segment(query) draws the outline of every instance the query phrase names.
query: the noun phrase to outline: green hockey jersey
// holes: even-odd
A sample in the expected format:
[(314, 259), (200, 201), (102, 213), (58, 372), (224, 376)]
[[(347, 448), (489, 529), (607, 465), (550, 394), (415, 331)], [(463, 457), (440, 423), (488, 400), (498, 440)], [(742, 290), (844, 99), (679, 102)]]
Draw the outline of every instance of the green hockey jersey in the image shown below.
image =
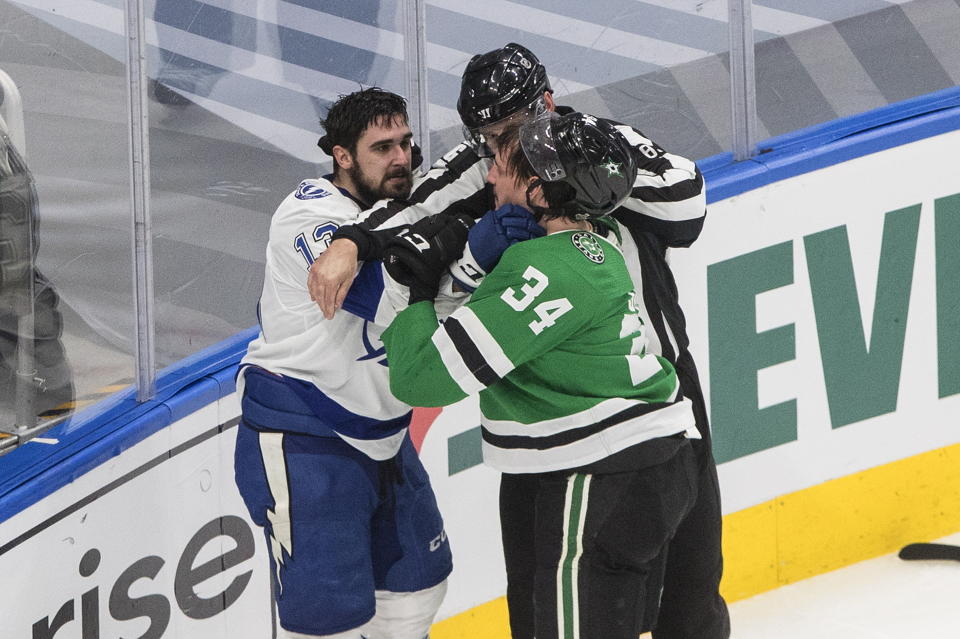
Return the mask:
[(431, 304), (417, 303), (401, 312), (383, 335), (389, 362), (391, 391), (401, 400), (416, 406), (444, 406), (479, 391), (484, 462), (504, 473), (532, 473), (572, 468), (591, 463), (648, 439), (685, 432), (697, 438), (690, 402), (681, 398), (676, 374), (668, 360), (646, 352), (645, 329), (634, 300), (633, 285), (620, 250), (607, 239), (588, 231), (568, 230), (510, 246), (467, 303), (439, 325)]

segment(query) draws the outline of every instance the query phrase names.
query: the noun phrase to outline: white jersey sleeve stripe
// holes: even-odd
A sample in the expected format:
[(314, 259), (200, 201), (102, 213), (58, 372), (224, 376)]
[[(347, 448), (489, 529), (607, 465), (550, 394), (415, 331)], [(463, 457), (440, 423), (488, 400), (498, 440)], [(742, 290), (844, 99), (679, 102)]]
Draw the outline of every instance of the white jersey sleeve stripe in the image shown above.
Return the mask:
[[(621, 207), (659, 219), (676, 222), (680, 221), (701, 219), (704, 215), (704, 199), (698, 196), (682, 201), (656, 202), (642, 201), (632, 198), (625, 200)], [(638, 181), (634, 186), (641, 186)]]
[(486, 387), (472, 372), (465, 361), (445, 328), (441, 326), (433, 334), (432, 341), (439, 354), (448, 374), (464, 393), (468, 395), (478, 393)]
[(490, 368), (500, 377), (504, 377), (516, 367), (505, 353), (499, 344), (472, 310), (468, 307), (463, 307), (456, 312), (453, 317), (457, 319)]

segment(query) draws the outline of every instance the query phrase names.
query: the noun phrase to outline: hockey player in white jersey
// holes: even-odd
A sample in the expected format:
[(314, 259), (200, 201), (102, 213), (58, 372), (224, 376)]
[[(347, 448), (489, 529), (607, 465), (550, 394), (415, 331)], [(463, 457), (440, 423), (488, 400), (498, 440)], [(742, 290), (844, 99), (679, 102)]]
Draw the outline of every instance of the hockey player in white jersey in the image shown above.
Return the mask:
[[(265, 279), (259, 306), (261, 333), (250, 345), (237, 379), (243, 405), (235, 459), (236, 480), (253, 520), (266, 531), (281, 638), (424, 639), (442, 599), (452, 566), (450, 549), (430, 483), (407, 433), (412, 408), (390, 394), (386, 362), (380, 336), (394, 312), (384, 288), (381, 263), (371, 263), (362, 268), (343, 312), (326, 321), (305, 288), (307, 269), (339, 226), (356, 221), (362, 210), (383, 197), (403, 198), (410, 192), (412, 145), (404, 99), (373, 87), (342, 97), (330, 108), (320, 146), (334, 158), (334, 174), (305, 180), (281, 203), (272, 220), (266, 255)], [(448, 230), (466, 238), (466, 226)]]

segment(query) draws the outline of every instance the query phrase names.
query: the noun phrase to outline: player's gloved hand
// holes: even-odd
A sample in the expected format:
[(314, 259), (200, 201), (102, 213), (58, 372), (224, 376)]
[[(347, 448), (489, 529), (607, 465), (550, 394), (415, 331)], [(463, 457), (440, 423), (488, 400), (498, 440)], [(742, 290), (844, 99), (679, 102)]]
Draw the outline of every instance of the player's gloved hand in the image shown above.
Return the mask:
[(467, 246), (462, 257), (452, 264), (450, 270), (452, 276), (463, 290), (471, 292), (481, 283), (487, 272), (497, 264), (503, 252), (514, 243), (544, 235), (545, 231), (526, 208), (507, 203), (496, 210), (485, 213), (470, 231)]
[(488, 272), (495, 266), (503, 252), (514, 243), (545, 235), (545, 230), (536, 221), (533, 216), (527, 209), (515, 204), (505, 204), (496, 210), (487, 212), (470, 231), (468, 237), (469, 248), (478, 265), (484, 272)]
[(351, 240), (357, 247), (356, 261), (368, 261), (381, 259), (387, 242), (396, 234), (396, 229), (372, 230), (358, 224), (345, 224), (335, 231), (331, 238), (332, 242), (343, 239)]
[(410, 303), (435, 298), (438, 291), (440, 277), (449, 264), (462, 255), (469, 231), (475, 220), (467, 215), (436, 214), (423, 219), (412, 225), (409, 229), (390, 240), (385, 251), (384, 262), (387, 271), (394, 280), (410, 288)]

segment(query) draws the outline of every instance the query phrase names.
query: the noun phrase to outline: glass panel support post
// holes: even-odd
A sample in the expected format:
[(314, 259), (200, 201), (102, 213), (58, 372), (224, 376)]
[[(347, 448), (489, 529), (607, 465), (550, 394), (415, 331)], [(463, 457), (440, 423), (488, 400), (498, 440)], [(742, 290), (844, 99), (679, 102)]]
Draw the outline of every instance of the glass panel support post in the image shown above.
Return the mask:
[(751, 13), (752, 0), (729, 0), (728, 7), (730, 50), (731, 93), (733, 128), (733, 150), (734, 160), (739, 161), (748, 159), (756, 153), (756, 99), (755, 76), (755, 55)]
[(424, 162), (428, 168), (431, 161), (430, 147), (429, 102), (427, 91), (426, 39), (425, 16), (425, 0), (409, 0), (402, 3), (404, 27), (405, 72), (408, 107), (411, 128), (423, 154)]
[(152, 228), (150, 212), (150, 171), (148, 113), (147, 109), (145, 17), (143, 0), (125, 0), (126, 62), (128, 86), (128, 110), (130, 133), (130, 176), (132, 213), (134, 312), (136, 317), (135, 360), (137, 383), (137, 400), (141, 403), (154, 397), (156, 384)]

